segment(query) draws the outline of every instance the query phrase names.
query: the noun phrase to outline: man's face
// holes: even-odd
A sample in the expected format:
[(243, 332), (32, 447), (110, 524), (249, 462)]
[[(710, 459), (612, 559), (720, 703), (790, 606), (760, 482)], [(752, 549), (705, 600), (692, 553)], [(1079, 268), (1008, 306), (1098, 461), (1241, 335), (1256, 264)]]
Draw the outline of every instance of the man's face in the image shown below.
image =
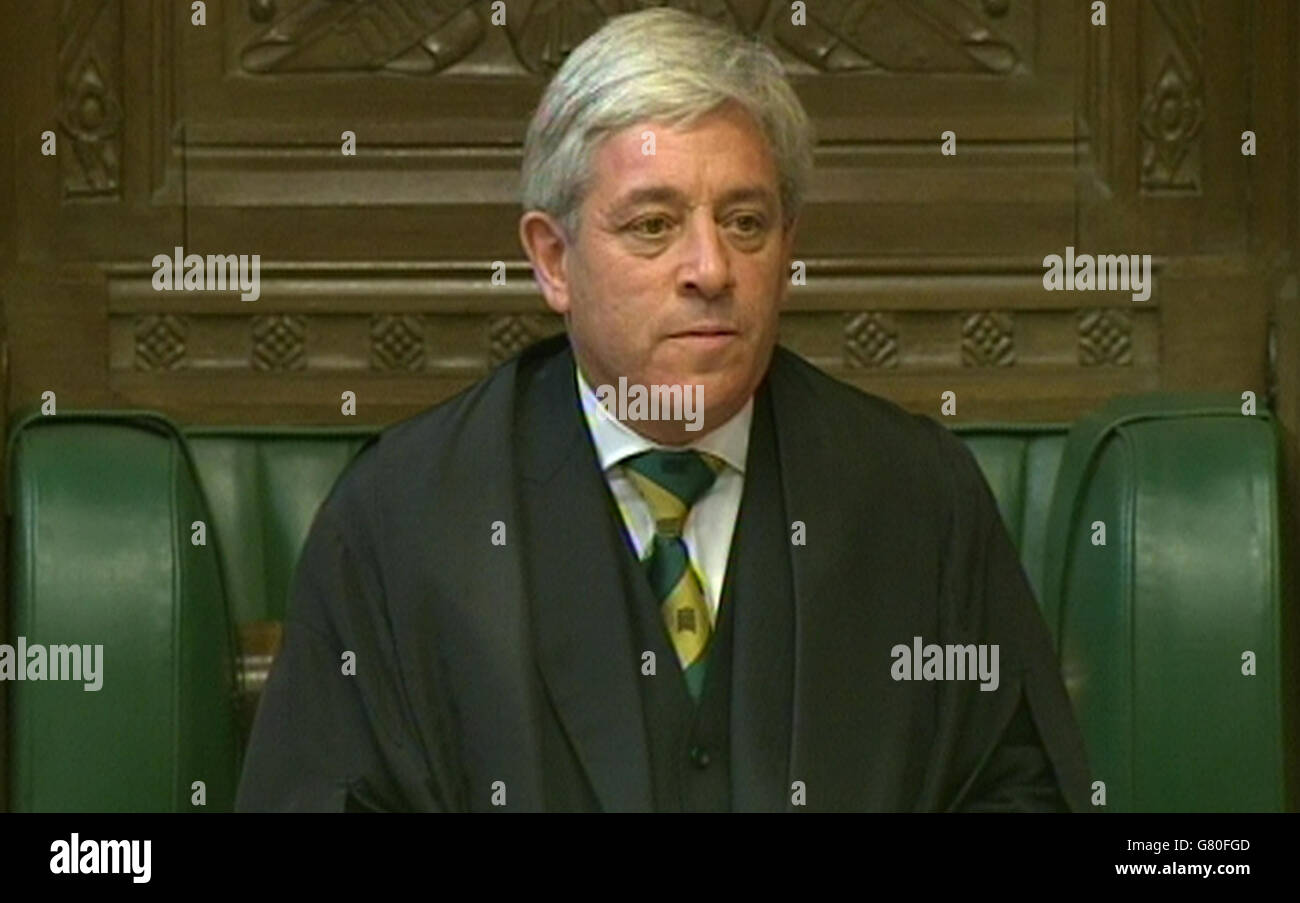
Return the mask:
[[(557, 239), (551, 246), (558, 263), (553, 280), (539, 274), (549, 306), (564, 315), (577, 358), (590, 385), (613, 385), (624, 375), (630, 385), (703, 385), (703, 430), (687, 433), (682, 422), (632, 421), (627, 425), (664, 443), (683, 443), (715, 428), (744, 406), (766, 372), (777, 336), (778, 308), (788, 284), (788, 261), (795, 227), (783, 231), (777, 168), (759, 128), (742, 108), (728, 104), (681, 131), (649, 120), (608, 136), (593, 155), (588, 190), (581, 207), (579, 232), (570, 246)], [(529, 216), (550, 219), (534, 212), (521, 221), (521, 236), (527, 236)], [(654, 154), (649, 154), (647, 132), (654, 132)], [(547, 252), (530, 253), (536, 266)]]

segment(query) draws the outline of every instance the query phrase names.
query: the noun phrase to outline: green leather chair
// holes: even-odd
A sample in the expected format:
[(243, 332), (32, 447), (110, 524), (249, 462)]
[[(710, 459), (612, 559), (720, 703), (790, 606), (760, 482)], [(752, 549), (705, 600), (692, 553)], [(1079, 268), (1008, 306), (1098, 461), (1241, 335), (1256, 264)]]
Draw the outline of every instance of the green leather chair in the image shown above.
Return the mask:
[[(1063, 675), (1089, 746), (1090, 765), (1116, 807), (1144, 811), (1276, 811), (1287, 807), (1288, 766), (1294, 767), (1295, 749), (1287, 752), (1284, 709), (1295, 684), (1295, 651), (1284, 647), (1284, 599), (1291, 574), (1284, 573), (1280, 491), (1281, 449), (1276, 422), (1267, 411), (1247, 416), (1233, 396), (1163, 394), (1117, 399), (1073, 426), (1062, 459), (1049, 518), (1042, 605), (1056, 638)], [(1105, 546), (1099, 545), (1097, 523), (1105, 524)], [(1245, 674), (1247, 653), (1253, 657), (1253, 675)]]
[[(269, 667), (296, 560), (316, 510), (338, 475), (376, 428), (183, 428), (149, 411), (70, 412), (46, 418), (33, 411), (12, 418), (9, 443), (10, 635), (36, 643), (102, 643), (106, 646), (104, 688), (92, 694), (76, 683), (11, 683), (10, 801), (15, 810), (194, 811), (195, 782), (203, 781), (207, 812), (231, 809), (251, 700)], [(1278, 436), (1271, 415), (1244, 416), (1231, 396), (1147, 396), (1119, 399), (1076, 424), (958, 426), (988, 479), (1051, 629), (1109, 811), (1279, 810), (1286, 807), (1283, 722), (1284, 668)], [(1256, 654), (1256, 675), (1243, 676), (1241, 652)], [(193, 545), (197, 521), (205, 524), (206, 545)], [(1094, 545), (1097, 521), (1105, 523), (1106, 545)]]

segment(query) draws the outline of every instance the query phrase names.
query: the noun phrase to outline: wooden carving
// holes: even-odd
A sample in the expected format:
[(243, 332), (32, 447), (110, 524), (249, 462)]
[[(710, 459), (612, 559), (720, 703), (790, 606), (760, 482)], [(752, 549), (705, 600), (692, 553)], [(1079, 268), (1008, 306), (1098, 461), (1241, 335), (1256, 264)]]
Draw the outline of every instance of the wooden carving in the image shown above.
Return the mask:
[[(613, 16), (651, 7), (672, 5), (764, 39), (821, 72), (929, 72), (991, 74), (1011, 74), (1021, 63), (1024, 50), (992, 26), (1010, 15), (1011, 0), (817, 0), (807, 3), (806, 20), (795, 24), (791, 4), (769, 0), (679, 0), (667, 5), (660, 0), (512, 0), (499, 10), (505, 22), (493, 22), (493, 4), (487, 1), (468, 4), (461, 0), (303, 0), (277, 17), (241, 51), (241, 65), (252, 74), (371, 70), (417, 75), (434, 74), (483, 50), (487, 29), (501, 27), (515, 60), (511, 69), (485, 64), (487, 69), (503, 75), (549, 74), (559, 67), (569, 52)], [(249, 16), (259, 22), (276, 13), (266, 2), (250, 5)]]
[(65, 0), (59, 17), (59, 69), (61, 81), (59, 121), (63, 135), (71, 144), (71, 153), (60, 153), (64, 198), (120, 197), (122, 108), (121, 93), (122, 0)]

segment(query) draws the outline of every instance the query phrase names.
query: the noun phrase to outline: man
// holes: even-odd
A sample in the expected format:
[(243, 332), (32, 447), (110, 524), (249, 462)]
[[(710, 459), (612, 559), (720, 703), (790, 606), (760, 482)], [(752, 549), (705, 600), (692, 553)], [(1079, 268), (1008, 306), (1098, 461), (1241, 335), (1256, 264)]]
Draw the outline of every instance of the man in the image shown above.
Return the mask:
[[(564, 316), (568, 335), (537, 344), (459, 397), (388, 429), (360, 453), (320, 508), (297, 569), (283, 645), (260, 706), (237, 801), (242, 810), (825, 810), (1086, 809), (1084, 751), (1043, 622), (987, 487), (970, 453), (940, 425), (829, 378), (775, 344), (799, 207), (811, 164), (810, 124), (772, 55), (757, 44), (683, 12), (660, 8), (616, 18), (572, 53), (545, 93), (526, 137), (521, 238), (548, 306)], [(667, 400), (655, 420), (629, 399), (638, 386)], [(928, 647), (960, 650), (942, 662), (920, 652)]]

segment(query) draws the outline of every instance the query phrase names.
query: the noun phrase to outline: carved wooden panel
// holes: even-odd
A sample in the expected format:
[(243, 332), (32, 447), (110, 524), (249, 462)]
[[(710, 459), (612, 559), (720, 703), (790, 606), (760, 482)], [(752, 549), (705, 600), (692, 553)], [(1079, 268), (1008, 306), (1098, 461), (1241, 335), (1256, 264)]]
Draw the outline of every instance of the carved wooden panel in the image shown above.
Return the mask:
[[(15, 397), (54, 381), (100, 402), (155, 405), (186, 419), (335, 420), (337, 386), (374, 388), (368, 420), (401, 416), (469, 383), (534, 339), (562, 328), (543, 307), (517, 242), (519, 142), (544, 84), (569, 51), (612, 15), (661, 4), (658, 0), (507, 0), (501, 22), (487, 0), (211, 0), (206, 25), (192, 25), (187, 7), (162, 0), (70, 0), (34, 9), (26, 31), (47, 34), (58, 56), (23, 66), (21, 133), (52, 123), (67, 149), (48, 165), (26, 158), (16, 250), (23, 259), (9, 311), (30, 335), (71, 323), (69, 335), (99, 346), (93, 368), (68, 366), (50, 341), (17, 351)], [(1115, 392), (1266, 378), (1267, 301), (1277, 277), (1252, 278), (1250, 203), (1266, 193), (1235, 143), (1245, 117), (1268, 124), (1270, 94), (1248, 90), (1247, 75), (1283, 60), (1282, 41), (1249, 70), (1242, 49), (1294, 24), (1267, 0), (1233, 6), (1190, 0), (1112, 1), (1105, 27), (1091, 25), (1089, 4), (1060, 0), (817, 0), (799, 25), (777, 0), (680, 0), (674, 3), (766, 41), (783, 61), (818, 130), (817, 170), (794, 253), (808, 265), (808, 283), (791, 287), (782, 340), (840, 377), (918, 408), (932, 409), (936, 387), (969, 389), (962, 416), (1073, 417)], [(1042, 259), (1071, 245), (1084, 253), (1153, 254), (1156, 290), (1141, 304), (1121, 293), (1078, 295), (1043, 290)], [(262, 296), (152, 291), (149, 260), (178, 246), (199, 253), (261, 255)], [(1207, 367), (1184, 350), (1227, 334), (1239, 338)], [(1220, 311), (1190, 317), (1187, 297), (1233, 292)], [(339, 153), (344, 129), (357, 133), (357, 156)], [(956, 132), (957, 155), (938, 152), (943, 130)], [(496, 262), (505, 264), (505, 285), (489, 280)]]
[(71, 152), (63, 154), (60, 161), (64, 196), (68, 198), (117, 198), (120, 192), (121, 169), (120, 165), (123, 112), (121, 57), (123, 48), (121, 0), (102, 0), (94, 3), (64, 3), (60, 17), (58, 54), (61, 83), (60, 127)]
[[(557, 69), (567, 53), (611, 16), (663, 4), (649, 0), (597, 0), (579, 3), (511, 1), (501, 31), (506, 42), (493, 40), (490, 5), (432, 0), (382, 0), (345, 4), (324, 0), (304, 0), (283, 4), (269, 1), (249, 4), (248, 20), (269, 25), (253, 30), (237, 25), (240, 68), (255, 74), (324, 72), (379, 71), (421, 76), (447, 71), (509, 76), (527, 73), (548, 74)], [(808, 5), (807, 22), (796, 23), (786, 4), (761, 0), (698, 0), (672, 4), (764, 38), (800, 63), (793, 71), (840, 72), (909, 72), (1011, 74), (1033, 56), (1034, 4), (1023, 0), (982, 0), (978, 3), (946, 2), (922, 4), (897, 0), (819, 0)]]
[[(472, 261), (487, 254), (520, 260), (513, 227), (517, 214), (519, 144), (542, 87), (567, 52), (612, 15), (661, 4), (650, 0), (510, 0), (503, 23), (494, 23), (490, 3), (434, 0), (280, 0), (266, 3), (225, 3), (206, 29), (184, 27), (175, 64), (184, 83), (187, 109), (175, 166), (184, 173), (189, 239), (213, 245), (237, 239), (283, 259), (414, 259), (434, 240), (443, 259)], [(807, 23), (792, 25), (789, 4), (767, 0), (690, 0), (674, 3), (767, 41), (785, 62), (824, 139), (825, 173), (814, 186), (805, 253), (1014, 251), (1020, 226), (1002, 234), (975, 220), (995, 216), (1066, 244), (1074, 220), (1072, 92), (1069, 10), (1059, 2), (822, 0), (809, 4)], [(960, 195), (972, 182), (936, 152), (940, 130), (957, 130), (972, 164), (981, 169), (986, 201)], [(869, 201), (896, 227), (845, 246), (843, 221)], [(358, 154), (344, 159), (338, 147), (343, 130), (356, 132)], [(348, 240), (362, 211), (369, 245)], [(1024, 141), (1015, 152), (983, 143), (1008, 137)], [(948, 231), (929, 228), (937, 217), (953, 223)], [(259, 207), (256, 219), (232, 212)]]
[(1201, 162), (1200, 145), (1204, 120), (1204, 84), (1203, 65), (1204, 19), (1201, 0), (1153, 0), (1145, 13), (1158, 21), (1143, 34), (1150, 38), (1148, 47), (1141, 57), (1143, 94), (1138, 122), (1141, 137), (1140, 182), (1144, 193), (1199, 191)]

